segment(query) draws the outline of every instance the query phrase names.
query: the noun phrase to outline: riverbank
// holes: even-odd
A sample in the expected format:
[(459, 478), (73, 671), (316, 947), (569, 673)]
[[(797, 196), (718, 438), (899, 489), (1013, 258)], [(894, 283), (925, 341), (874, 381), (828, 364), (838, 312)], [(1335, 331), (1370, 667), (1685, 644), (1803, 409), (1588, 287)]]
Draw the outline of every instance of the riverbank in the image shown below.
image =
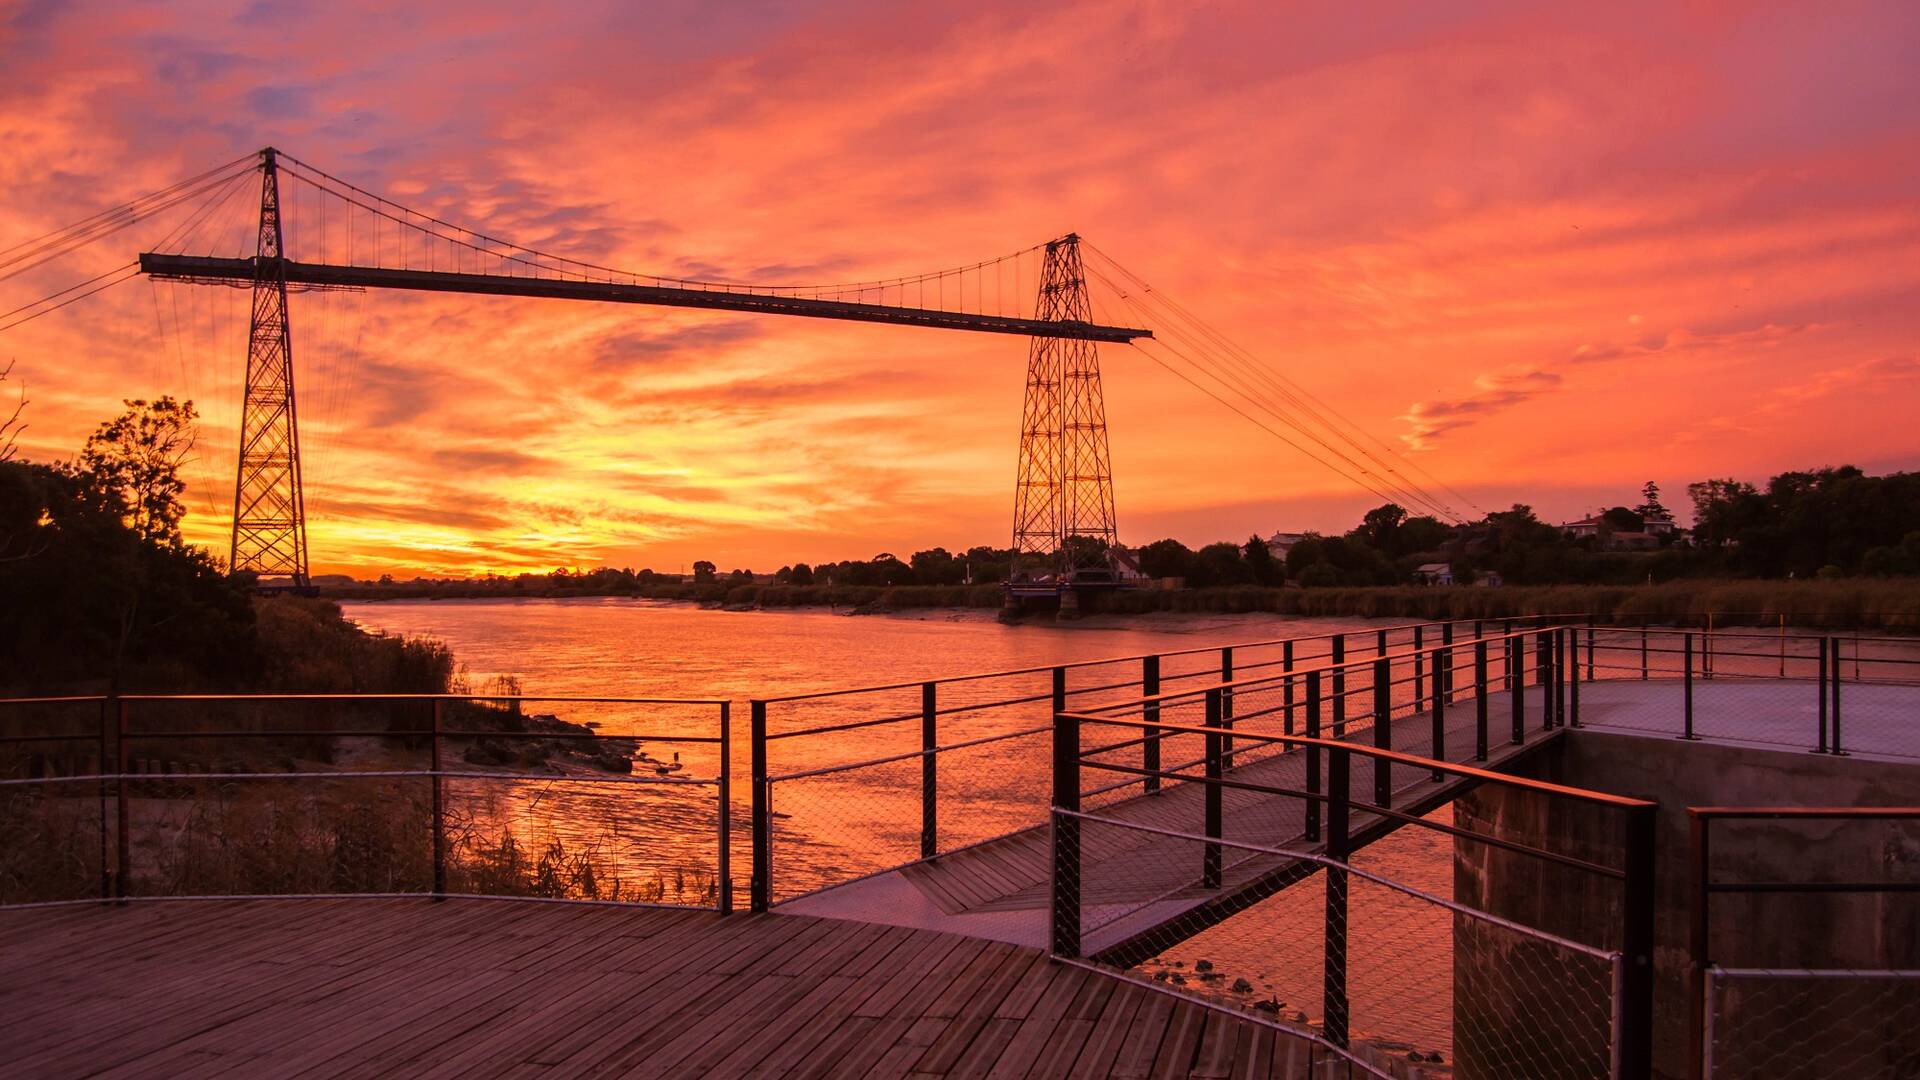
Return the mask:
[[(1317, 617), (1440, 619), (1508, 618), (1542, 614), (1585, 614), (1614, 621), (1705, 622), (1710, 616), (1717, 625), (1792, 625), (1920, 631), (1920, 577), (1828, 581), (1700, 579), (1639, 586), (1579, 585), (1480, 587), (1233, 588), (1182, 590), (1137, 589), (1089, 597), (1088, 615), (1125, 616), (1164, 612), (1196, 614), (1271, 614)], [(692, 584), (643, 585), (619, 596), (748, 610), (820, 607), (862, 613), (933, 609), (999, 609), (1004, 599), (999, 585), (882, 587)], [(520, 598), (533, 595), (471, 583), (330, 588), (328, 596), (353, 601)]]

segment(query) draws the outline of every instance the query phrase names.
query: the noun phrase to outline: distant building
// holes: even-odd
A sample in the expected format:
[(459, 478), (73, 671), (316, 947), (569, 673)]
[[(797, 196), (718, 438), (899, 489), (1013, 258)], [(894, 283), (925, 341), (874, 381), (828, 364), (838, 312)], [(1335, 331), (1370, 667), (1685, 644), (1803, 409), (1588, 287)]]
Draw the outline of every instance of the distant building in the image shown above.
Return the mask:
[(1454, 581), (1451, 564), (1443, 562), (1420, 564), (1414, 571), (1415, 580), (1427, 585), (1452, 585)]
[(1130, 583), (1144, 583), (1148, 577), (1141, 569), (1136, 555), (1122, 545), (1114, 544), (1109, 549), (1110, 562), (1119, 581)]
[(1275, 532), (1266, 542), (1269, 551), (1274, 559), (1284, 561), (1289, 551), (1296, 545), (1306, 538), (1306, 533)]
[(1590, 516), (1577, 521), (1562, 523), (1561, 528), (1565, 534), (1574, 539), (1597, 537), (1605, 523), (1600, 517)]
[(1671, 518), (1663, 515), (1643, 519), (1643, 529), (1639, 531), (1627, 531), (1618, 529), (1599, 516), (1591, 516), (1575, 521), (1563, 523), (1560, 527), (1565, 535), (1574, 540), (1595, 539), (1600, 551), (1642, 551), (1659, 549), (1663, 536), (1675, 536), (1680, 534)]

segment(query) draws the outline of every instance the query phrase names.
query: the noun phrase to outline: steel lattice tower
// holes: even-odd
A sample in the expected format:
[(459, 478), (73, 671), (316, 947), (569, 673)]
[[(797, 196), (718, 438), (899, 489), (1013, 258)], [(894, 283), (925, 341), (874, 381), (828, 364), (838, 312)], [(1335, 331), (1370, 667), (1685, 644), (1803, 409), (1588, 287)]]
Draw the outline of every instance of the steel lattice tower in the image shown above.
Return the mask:
[(288, 308), (288, 297), (275, 149), (262, 150), (262, 190), (241, 425), (230, 561), (231, 572), (250, 571), (262, 577), (287, 576), (297, 588), (310, 584)]
[[(1108, 440), (1096, 344), (1091, 340), (1033, 337), (1030, 350), (1017, 473), (1013, 539), (1015, 580), (1053, 574), (1064, 584), (1079, 570), (1110, 570), (1108, 551), (1116, 543), (1116, 519), (1109, 462)], [(1047, 244), (1035, 320), (1092, 323), (1077, 234)]]

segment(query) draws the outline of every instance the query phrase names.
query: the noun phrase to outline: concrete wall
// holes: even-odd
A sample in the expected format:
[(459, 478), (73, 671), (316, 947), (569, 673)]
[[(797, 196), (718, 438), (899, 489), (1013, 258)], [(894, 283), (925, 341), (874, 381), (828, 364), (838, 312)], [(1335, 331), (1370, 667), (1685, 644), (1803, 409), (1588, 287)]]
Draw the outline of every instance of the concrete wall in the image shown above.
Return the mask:
[[(1521, 762), (1515, 772), (1567, 785), (1658, 802), (1655, 1061), (1660, 1076), (1687, 1074), (1689, 868), (1686, 806), (1799, 806), (1920, 805), (1920, 765), (1571, 729)], [(1712, 958), (1726, 966), (1920, 968), (1920, 900), (1910, 894), (1860, 895), (1715, 896), (1712, 908)], [(1487, 972), (1505, 972), (1513, 986), (1534, 996), (1522, 1001), (1457, 990), (1456, 1053), (1462, 1077), (1512, 1072), (1515, 1062), (1493, 1062), (1480, 1047), (1541, 1047), (1521, 1070), (1554, 1076), (1551, 1018), (1592, 1006), (1581, 967), (1501, 931), (1466, 924), (1456, 929), (1456, 986), (1488, 981)], [(1722, 880), (1920, 880), (1920, 827), (1744, 822), (1714, 828), (1715, 877)], [(1600, 948), (1619, 947), (1621, 889), (1609, 880), (1469, 839), (1455, 844), (1455, 897), (1467, 905)], [(1619, 817), (1603, 809), (1488, 785), (1463, 797), (1455, 806), (1459, 826), (1609, 865), (1619, 866)], [(1826, 1041), (1853, 1037), (1905, 1062), (1920, 1051), (1920, 1032), (1855, 1005), (1846, 1016), (1821, 1016)], [(1556, 984), (1531, 973), (1569, 968), (1570, 978)], [(1780, 1030), (1789, 1030), (1801, 1003), (1789, 1001)], [(1807, 1062), (1807, 1075), (1828, 1075), (1819, 1062)]]

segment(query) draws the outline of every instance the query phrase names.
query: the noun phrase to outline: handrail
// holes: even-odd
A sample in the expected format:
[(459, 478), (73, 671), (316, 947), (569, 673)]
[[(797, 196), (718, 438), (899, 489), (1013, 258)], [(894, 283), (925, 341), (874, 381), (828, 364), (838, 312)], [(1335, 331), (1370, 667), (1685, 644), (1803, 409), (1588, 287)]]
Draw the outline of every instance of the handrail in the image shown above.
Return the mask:
[[(1172, 701), (1198, 698), (1213, 690), (1228, 690), (1270, 685), (1288, 678), (1317, 673), (1345, 672), (1358, 668), (1371, 668), (1383, 660), (1390, 662), (1428, 656), (1437, 651), (1462, 649), (1478, 643), (1528, 639), (1550, 631), (1534, 630), (1517, 630), (1510, 633), (1461, 638), (1444, 645), (1438, 644), (1410, 647), (1405, 651), (1370, 655), (1355, 659), (1307, 667), (1298, 667), (1285, 671), (1214, 683), (1204, 687), (1175, 690), (1100, 707), (1104, 709), (1126, 708), (1133, 705), (1162, 704)], [(1370, 691), (1366, 688), (1351, 688), (1339, 692), (1340, 696), (1348, 697)]]
[(1231, 735), (1237, 742), (1244, 740), (1351, 752), (1358, 755), (1450, 774), (1472, 780), (1495, 783), (1622, 809), (1649, 809), (1657, 807), (1657, 802), (1566, 786), (1433, 759), (1369, 745), (1316, 737), (1285, 735), (1215, 727), (1173, 724), (1162, 721), (1139, 721), (1069, 712), (1059, 716), (1081, 722), (1207, 736)]
[(839, 696), (913, 688), (932, 682), (944, 685), (1020, 675), (1036, 674), (1062, 668), (1070, 670), (1141, 660), (1150, 657), (1166, 658), (1218, 652), (1221, 648), (1252, 649), (1301, 642), (1327, 640), (1342, 636), (1368, 635), (1461, 623), (1586, 618), (1579, 613), (1567, 613), (1472, 619), (1466, 618), (1428, 621), (1310, 635), (1203, 646), (1180, 650), (1134, 654), (940, 678), (928, 678), (755, 699), (769, 705)]

